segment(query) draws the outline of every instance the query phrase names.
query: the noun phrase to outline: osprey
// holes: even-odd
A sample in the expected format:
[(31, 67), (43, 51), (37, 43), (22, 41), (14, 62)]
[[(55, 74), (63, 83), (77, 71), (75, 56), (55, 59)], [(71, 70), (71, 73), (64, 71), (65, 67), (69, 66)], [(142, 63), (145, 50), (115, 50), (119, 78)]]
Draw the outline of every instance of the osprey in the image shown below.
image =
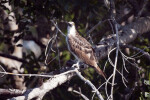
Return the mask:
[(82, 62), (93, 67), (97, 72), (97, 73), (101, 75), (105, 78), (105, 74), (103, 72), (99, 67), (97, 64), (97, 62), (96, 58), (94, 54), (94, 51), (91, 45), (86, 39), (81, 36), (80, 36), (75, 27), (75, 26), (74, 22), (68, 22), (67, 33), (66, 39), (67, 45), (69, 50), (78, 61), (77, 64), (79, 64), (79, 62)]

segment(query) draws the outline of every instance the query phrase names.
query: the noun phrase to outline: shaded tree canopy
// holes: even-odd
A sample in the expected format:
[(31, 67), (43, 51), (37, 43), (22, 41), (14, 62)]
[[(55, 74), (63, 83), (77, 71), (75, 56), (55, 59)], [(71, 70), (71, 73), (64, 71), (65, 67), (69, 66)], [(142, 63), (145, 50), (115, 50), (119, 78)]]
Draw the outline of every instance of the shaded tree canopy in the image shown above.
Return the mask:
[[(92, 46), (99, 63), (99, 65), (106, 75), (106, 80), (101, 76), (98, 75), (93, 68), (87, 66), (81, 63), (79, 72), (81, 72), (83, 77), (91, 82), (96, 88), (100, 87), (99, 91), (103, 98), (111, 100), (111, 96), (113, 96), (113, 100), (143, 100), (150, 99), (150, 54), (150, 0), (1, 0), (0, 3), (0, 70), (0, 99), (15, 99), (22, 100), (26, 99), (61, 100), (88, 100), (87, 98), (95, 100), (99, 100), (98, 94), (95, 94), (96, 91), (93, 92), (88, 82), (84, 80), (75, 72), (71, 66), (76, 63), (74, 56), (68, 51), (65, 39), (65, 35), (67, 35), (67, 26), (66, 22), (72, 21), (74, 22), (79, 33), (90, 42)], [(57, 75), (54, 77), (50, 76)]]

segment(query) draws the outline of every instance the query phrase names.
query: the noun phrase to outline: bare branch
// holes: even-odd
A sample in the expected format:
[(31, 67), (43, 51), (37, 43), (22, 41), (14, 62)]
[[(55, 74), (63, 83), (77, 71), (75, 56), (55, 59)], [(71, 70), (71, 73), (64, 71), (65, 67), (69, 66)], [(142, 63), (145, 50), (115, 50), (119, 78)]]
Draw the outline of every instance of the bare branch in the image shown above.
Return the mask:
[(68, 87), (68, 91), (70, 91), (80, 95), (84, 100), (89, 100), (81, 91), (80, 87), (79, 90), (79, 91), (74, 90), (70, 87), (69, 89)]
[(88, 80), (84, 78), (78, 70), (79, 69), (75, 69), (76, 73), (80, 78), (82, 80), (90, 86), (94, 91), (94, 93), (95, 91), (97, 95), (100, 100), (104, 100), (101, 94), (100, 93), (92, 83)]
[(61, 31), (56, 23), (52, 20), (51, 21), (55, 26), (60, 33), (65, 37), (67, 36)]
[[(3, 71), (5, 72), (0, 72), (1, 74), (8, 75), (26, 76), (30, 76), (31, 78), (31, 76), (46, 77), (52, 77), (49, 80), (44, 83), (39, 87), (31, 89), (26, 90), (24, 94), (22, 96), (11, 98), (13, 99), (20, 100), (24, 100), (25, 98), (32, 99), (36, 97), (38, 98), (42, 98), (47, 92), (55, 88), (60, 85), (69, 80), (76, 74), (81, 78), (81, 80), (85, 81), (85, 83), (87, 83), (93, 90), (94, 91), (95, 91), (98, 96), (100, 100), (104, 100), (100, 93), (99, 92), (96, 88), (90, 81), (85, 79), (80, 73), (78, 70), (78, 68), (74, 68), (72, 67), (67, 69), (69, 70), (67, 71), (63, 69), (62, 70), (60, 74), (52, 75), (48, 74), (50, 75), (46, 74), (48, 75), (36, 74), (16, 74), (7, 72)], [(51, 74), (53, 74), (56, 72), (51, 72)], [(4, 68), (1, 65), (2, 69)], [(73, 64), (72, 66), (74, 66)], [(38, 94), (37, 92), (38, 90)]]
[[(133, 41), (137, 38), (137, 36), (150, 31), (150, 17), (143, 17), (145, 18), (141, 18), (134, 22), (123, 27), (121, 31), (119, 31), (119, 40), (120, 44), (127, 44)], [(115, 47), (116, 43), (116, 34), (111, 34), (113, 35), (110, 35), (99, 42), (97, 46), (95, 46), (95, 49), (94, 47), (96, 54), (96, 55), (99, 60), (107, 56), (108, 52), (113, 48)]]
[(87, 36), (88, 35), (96, 29), (102, 22), (103, 21), (99, 21), (98, 23), (87, 32)]
[(113, 64), (114, 66), (113, 65), (114, 69), (113, 72), (112, 76), (113, 74), (112, 78), (111, 91), (111, 96), (110, 94), (111, 100), (113, 100), (113, 94), (114, 86), (115, 82), (114, 84), (115, 80), (116, 73), (118, 58), (119, 44), (120, 43), (119, 39), (118, 28), (117, 23), (115, 19), (116, 12), (115, 5), (113, 0), (110, 0), (110, 11), (112, 22), (114, 26), (114, 28), (116, 35), (116, 42), (117, 46), (116, 44), (116, 50), (115, 63)]
[(22, 90), (24, 91), (16, 89), (0, 89), (0, 97), (3, 97), (3, 100), (5, 98), (6, 99), (12, 97), (23, 95), (23, 93), (26, 91)]
[[(76, 73), (71, 71), (68, 73), (59, 75), (55, 77), (50, 78), (50, 79), (45, 82), (39, 87), (31, 89), (28, 89), (25, 93), (24, 95), (12, 98), (12, 100), (14, 99), (17, 100), (21, 100), (28, 99), (28, 100), (32, 99), (36, 97), (38, 97), (42, 99), (45, 94), (51, 90), (64, 83), (72, 78), (75, 74)], [(72, 68), (71, 68), (67, 70), (72, 70)]]
[(138, 13), (138, 17), (140, 17), (146, 6), (148, 2), (148, 0), (144, 0), (144, 2), (142, 6), (142, 8)]
[(82, 98), (86, 100), (89, 100), (85, 95), (80, 92), (79, 92), (75, 90), (73, 90), (73, 92), (78, 94), (81, 95)]
[[(131, 45), (121, 45), (121, 47), (125, 48), (129, 48), (134, 50), (139, 52), (136, 54), (136, 55), (140, 53), (142, 53), (143, 57), (144, 55), (149, 61), (150, 59), (150, 54), (149, 53), (144, 51), (144, 48), (143, 50), (139, 48), (135, 47)], [(146, 49), (146, 48), (145, 47), (145, 49)]]

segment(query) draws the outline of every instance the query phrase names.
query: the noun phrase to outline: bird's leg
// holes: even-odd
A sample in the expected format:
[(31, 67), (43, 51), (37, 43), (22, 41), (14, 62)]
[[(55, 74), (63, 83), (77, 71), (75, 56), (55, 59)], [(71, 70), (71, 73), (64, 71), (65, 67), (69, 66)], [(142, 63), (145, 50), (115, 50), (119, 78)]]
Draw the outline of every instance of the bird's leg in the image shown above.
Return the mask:
[(80, 61), (77, 61), (77, 63), (73, 64), (72, 68), (73, 67), (77, 67), (79, 70), (79, 65)]

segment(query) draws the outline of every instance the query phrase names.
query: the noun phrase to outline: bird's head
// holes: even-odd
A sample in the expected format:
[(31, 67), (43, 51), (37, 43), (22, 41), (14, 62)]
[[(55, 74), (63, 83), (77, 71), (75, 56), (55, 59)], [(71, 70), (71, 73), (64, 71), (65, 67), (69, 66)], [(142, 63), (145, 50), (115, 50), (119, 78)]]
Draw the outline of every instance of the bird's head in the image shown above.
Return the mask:
[(75, 34), (76, 33), (75, 24), (74, 22), (67, 22), (68, 27), (67, 28), (68, 34)]
[(67, 25), (68, 23), (68, 27), (70, 27), (75, 26), (75, 23), (73, 22), (68, 22)]

